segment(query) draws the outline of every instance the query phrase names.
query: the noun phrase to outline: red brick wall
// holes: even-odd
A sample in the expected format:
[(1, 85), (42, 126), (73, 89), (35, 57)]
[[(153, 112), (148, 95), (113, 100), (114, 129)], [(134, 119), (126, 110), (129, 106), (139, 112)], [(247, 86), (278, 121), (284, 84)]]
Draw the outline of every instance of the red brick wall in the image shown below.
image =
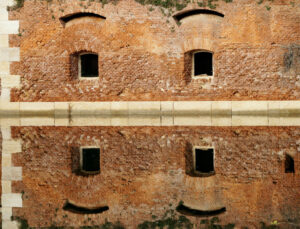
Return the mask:
[[(28, 220), (30, 226), (39, 227), (53, 224), (74, 226), (104, 223), (106, 218), (113, 222), (119, 220), (125, 225), (134, 226), (146, 220), (152, 220), (151, 215), (161, 218), (168, 209), (175, 209), (180, 201), (191, 201), (200, 208), (204, 207), (208, 208), (220, 204), (228, 210), (219, 216), (222, 223), (233, 223), (240, 226), (248, 226), (258, 225), (262, 220), (268, 224), (276, 219), (282, 225), (289, 222), (299, 226), (300, 164), (299, 156), (300, 138), (300, 129), (291, 127), (243, 127), (239, 128), (203, 127), (13, 127), (12, 132), (13, 137), (22, 139), (22, 153), (13, 156), (14, 166), (23, 166), (23, 181), (13, 183), (13, 192), (23, 193), (23, 208), (15, 208), (12, 214)], [(206, 178), (186, 175), (187, 164), (186, 159), (190, 152), (188, 145), (215, 146), (215, 167), (216, 175)], [(86, 145), (101, 146), (101, 174), (85, 177), (72, 173), (72, 148)], [(90, 206), (108, 205), (110, 210), (101, 214), (85, 216), (61, 210), (67, 199), (79, 205)], [(285, 152), (295, 156), (295, 174), (284, 173), (284, 158)], [(199, 224), (202, 218), (187, 216), (195, 224)]]
[[(100, 3), (73, 0), (58, 3), (54, 1), (48, 4), (44, 1), (35, 1), (27, 0), (23, 8), (10, 12), (10, 20), (20, 20), (20, 35), (11, 35), (10, 46), (20, 46), (21, 62), (11, 64), (11, 73), (21, 75), (21, 88), (12, 90), (11, 101), (90, 101), (135, 100), (244, 100), (252, 99), (259, 100), (273, 100), (300, 99), (299, 62), (297, 65), (297, 56), (299, 56), (299, 48), (300, 32), (297, 26), (300, 16), (296, 6), (292, 7), (289, 1), (274, 1), (269, 12), (263, 4), (259, 5), (254, 1), (246, 0), (227, 3), (219, 0), (217, 10), (226, 15), (216, 23), (205, 17), (199, 24), (197, 20), (177, 26), (172, 17), (164, 16), (159, 9), (149, 10), (150, 6), (143, 6), (132, 0), (121, 0), (117, 5), (109, 4), (102, 8)], [(206, 39), (212, 43), (211, 48), (214, 53), (214, 77), (210, 79), (199, 79), (188, 82), (184, 75), (184, 55), (186, 44), (193, 44), (196, 39)], [(80, 80), (70, 75), (70, 54), (83, 50), (93, 51), (99, 54), (99, 80)], [(69, 13), (87, 11), (103, 15), (108, 19), (103, 23), (96, 22), (77, 24), (64, 29), (58, 18)], [(289, 69), (285, 62), (285, 56), (294, 60)], [(204, 44), (193, 48), (204, 48), (209, 47)]]

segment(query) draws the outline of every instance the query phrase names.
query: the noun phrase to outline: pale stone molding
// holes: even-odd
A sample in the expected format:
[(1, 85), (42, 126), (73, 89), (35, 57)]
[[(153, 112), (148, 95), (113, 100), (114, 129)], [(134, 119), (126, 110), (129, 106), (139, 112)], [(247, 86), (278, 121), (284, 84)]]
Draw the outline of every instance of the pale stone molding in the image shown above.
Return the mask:
[(128, 102), (111, 102), (111, 114), (114, 115), (127, 115), (129, 112)]
[(9, 62), (16, 61), (20, 61), (20, 49), (17, 47), (10, 48), (6, 47), (1, 47), (0, 50), (0, 61), (5, 61)]
[(180, 114), (185, 115), (183, 114), (200, 115), (210, 115), (211, 113), (211, 101), (175, 101), (174, 104), (173, 114)]
[(5, 229), (18, 229), (19, 227), (18, 228), (18, 223), (16, 221), (12, 221), (4, 220), (2, 222), (2, 228)]
[[(10, 62), (15, 61), (20, 61), (20, 47), (9, 47), (9, 34), (19, 34), (19, 20), (9, 20), (8, 15), (7, 7), (15, 4), (15, 0), (1, 0), (0, 3), (0, 68), (1, 86), (0, 109), (3, 110), (3, 102), (10, 102), (10, 92), (11, 88), (18, 87), (20, 86), (20, 76), (10, 76)], [(6, 114), (11, 113), (11, 105), (7, 105), (4, 107), (8, 108)], [(3, 112), (0, 111), (2, 115)]]
[(5, 207), (22, 207), (22, 195), (19, 193), (12, 193), (8, 194), (3, 194), (2, 197), (2, 206)]
[(85, 113), (92, 114), (110, 114), (111, 103), (109, 102), (71, 102), (70, 105), (70, 110), (71, 114), (76, 115), (87, 114)]
[(20, 104), (19, 102), (15, 102), (3, 101), (0, 100), (0, 114), (3, 115), (9, 115), (13, 114), (14, 115), (18, 115), (20, 110)]
[(26, 115), (35, 114), (54, 114), (54, 109), (55, 107), (53, 102), (47, 103), (49, 102), (32, 102), (34, 103), (28, 102), (20, 102), (20, 113), (23, 114), (28, 114)]
[(1, 84), (2, 88), (15, 88), (13, 87), (18, 88), (20, 85), (20, 76), (16, 75), (0, 75), (1, 80)]
[[(6, 35), (0, 34), (0, 47), (8, 47), (9, 45), (9, 39), (7, 35), (5, 34)], [(1, 10), (0, 13), (1, 15)]]
[[(0, 112), (2, 116), (1, 124), (6, 125), (10, 122), (26, 126), (39, 124), (48, 126), (55, 125), (81, 125), (91, 121), (85, 120), (86, 116), (98, 123), (105, 125), (134, 125), (133, 120), (136, 120), (137, 125), (141, 125), (143, 119), (146, 125), (163, 125), (163, 120), (166, 125), (200, 125), (209, 126), (213, 125), (220, 126), (240, 126), (259, 125), (264, 126), (273, 125), (277, 126), (282, 124), (287, 125), (290, 123), (294, 125), (299, 125), (300, 111), (300, 101), (142, 101), (138, 102), (134, 101), (104, 102), (12, 102), (0, 101)], [(20, 116), (20, 119), (13, 120), (12, 116)], [(173, 116), (166, 121), (166, 117), (162, 118), (162, 116)], [(161, 118), (158, 119), (147, 116), (156, 116)]]
[(7, 6), (11, 6), (15, 4), (15, 1), (13, 0), (1, 0), (0, 3), (0, 7), (5, 7), (6, 9)]
[(146, 101), (142, 102), (138, 101), (137, 102), (133, 101), (134, 102), (129, 102), (128, 105), (129, 114), (144, 114), (151, 115), (155, 114), (160, 113), (161, 106), (159, 101)]
[(18, 34), (19, 32), (19, 21), (14, 21), (0, 20), (0, 34)]
[(22, 167), (2, 167), (2, 180), (13, 181), (18, 181), (22, 180)]
[(161, 101), (161, 114), (164, 115), (171, 115), (173, 114), (174, 106), (174, 102), (172, 101)]
[(3, 181), (2, 179), (1, 183), (2, 187), (2, 194), (5, 194), (13, 192), (12, 191), (11, 185), (11, 181)]
[(21, 142), (18, 140), (3, 140), (2, 143), (2, 153), (5, 154), (18, 153), (22, 151)]
[(0, 74), (7, 74), (7, 76), (10, 72), (10, 65), (9, 67), (10, 63), (6, 61), (0, 61)]

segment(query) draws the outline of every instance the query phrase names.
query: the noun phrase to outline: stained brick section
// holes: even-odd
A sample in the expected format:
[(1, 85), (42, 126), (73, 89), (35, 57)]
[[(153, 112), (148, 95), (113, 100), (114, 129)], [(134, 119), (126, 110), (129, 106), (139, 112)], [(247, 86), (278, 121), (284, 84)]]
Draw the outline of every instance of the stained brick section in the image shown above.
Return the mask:
[[(102, 7), (100, 3), (68, 0), (62, 3), (39, 1), (26, 1), (23, 9), (10, 12), (10, 20), (20, 20), (20, 34), (11, 36), (10, 43), (12, 47), (20, 47), (21, 59), (20, 63), (13, 63), (11, 67), (12, 74), (21, 76), (21, 89), (13, 89), (11, 96), (12, 101), (90, 101), (135, 100), (266, 100), (300, 100), (300, 87), (298, 62), (300, 33), (296, 22), (300, 20), (299, 11), (288, 2), (276, 1), (270, 4), (271, 10), (266, 10), (264, 4), (259, 5), (254, 1), (240, 1), (232, 3), (219, 2), (216, 10), (222, 12), (226, 17), (217, 19), (213, 18), (218, 16), (205, 15), (184, 21), (180, 27), (171, 17), (164, 16), (159, 9), (148, 11), (149, 6), (143, 6), (132, 0), (121, 0), (117, 5), (109, 4)], [(186, 75), (189, 58), (183, 54), (195, 49), (207, 49), (214, 52), (214, 78), (190, 80)], [(72, 71), (74, 63), (70, 57), (72, 53), (87, 51), (99, 53), (99, 80), (80, 80), (73, 76)], [(64, 28), (58, 18), (72, 13), (86, 11), (106, 16), (106, 21), (100, 22), (91, 20)]]
[[(38, 227), (49, 226), (54, 223), (71, 226), (102, 224), (106, 218), (110, 221), (120, 220), (124, 225), (133, 227), (146, 220), (152, 220), (151, 215), (161, 217), (169, 209), (174, 209), (181, 200), (187, 203), (193, 203), (195, 207), (202, 209), (210, 209), (216, 206), (225, 206), (227, 210), (225, 214), (219, 215), (222, 223), (234, 223), (238, 226), (248, 226), (258, 225), (260, 221), (269, 222), (276, 220), (287, 228), (287, 222), (299, 225), (299, 198), (300, 182), (299, 171), (300, 129), (295, 127), (241, 127), (237, 128), (205, 127), (13, 127), (12, 132), (13, 137), (22, 139), (22, 153), (13, 156), (13, 165), (22, 167), (24, 181), (14, 181), (13, 192), (23, 193), (23, 209), (14, 208), (12, 214), (28, 220), (30, 226)], [(190, 147), (194, 146), (215, 146), (215, 175), (207, 178), (199, 177), (192, 177), (188, 175)], [(78, 146), (99, 146), (101, 150), (101, 174), (87, 176), (79, 176), (71, 170), (78, 161), (74, 155), (79, 152)], [(98, 215), (88, 215), (92, 219), (87, 222), (87, 216), (76, 214), (61, 210), (66, 200), (81, 206), (109, 206), (109, 210)], [(286, 152), (294, 156), (295, 162), (295, 173), (284, 173), (284, 156)], [(187, 216), (193, 223), (200, 224), (199, 218)]]

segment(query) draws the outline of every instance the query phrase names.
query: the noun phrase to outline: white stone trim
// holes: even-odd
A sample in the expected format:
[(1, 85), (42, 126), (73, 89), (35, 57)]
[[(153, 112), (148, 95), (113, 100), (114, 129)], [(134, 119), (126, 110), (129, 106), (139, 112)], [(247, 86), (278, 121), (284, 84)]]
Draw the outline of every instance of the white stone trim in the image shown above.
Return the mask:
[[(15, 3), (14, 0), (1, 0), (0, 3), (0, 67), (1, 89), (1, 93), (0, 102), (10, 102), (10, 92), (11, 88), (18, 87), (20, 86), (20, 76), (10, 76), (10, 62), (15, 61), (20, 61), (20, 47), (9, 47), (9, 34), (19, 34), (19, 20), (14, 20), (10, 21), (8, 17), (7, 6), (11, 6)], [(0, 109), (2, 110), (2, 106)]]
[[(10, 119), (14, 116), (18, 115), (20, 108), (19, 103), (10, 103), (10, 92), (11, 88), (20, 86), (20, 76), (10, 75), (10, 62), (20, 60), (20, 49), (17, 47), (9, 47), (9, 34), (18, 34), (19, 30), (19, 21), (9, 21), (7, 9), (7, 6), (11, 6), (14, 4), (14, 0), (1, 0), (0, 3), (0, 71), (1, 85), (0, 108), (0, 115), (8, 117)], [(13, 140), (11, 137), (11, 129), (10, 124), (15, 124), (16, 119), (9, 122), (7, 118), (5, 123), (3, 118), (1, 118), (2, 146), (2, 167), (1, 165), (2, 173), (1, 181), (2, 187), (2, 195), (1, 199), (2, 205), (2, 229), (11, 229), (18, 228), (18, 223), (12, 220), (12, 207), (22, 207), (22, 195), (19, 193), (12, 193), (12, 181), (22, 180), (22, 167), (14, 167), (12, 160), (12, 154), (15, 153), (21, 152), (21, 142)]]
[(1, 0), (0, 3), (0, 7), (5, 7), (6, 9), (7, 6), (11, 6), (15, 3), (14, 0)]
[(1, 203), (2, 205), (2, 228), (5, 229), (18, 228), (18, 223), (12, 220), (12, 207), (22, 207), (22, 194), (18, 193), (12, 193), (12, 181), (18, 181), (22, 180), (22, 167), (14, 167), (12, 160), (12, 154), (15, 153), (21, 152), (21, 141), (13, 140), (11, 137), (11, 126), (1, 126), (2, 140), (2, 167), (1, 165), (2, 173), (1, 181), (2, 189)]
[(0, 61), (5, 61), (9, 62), (14, 61), (20, 61), (20, 51), (18, 47), (11, 48), (7, 47), (1, 47), (0, 50)]
[(20, 76), (16, 75), (0, 75), (1, 80), (1, 84), (2, 88), (14, 88), (14, 87), (18, 88), (20, 85)]

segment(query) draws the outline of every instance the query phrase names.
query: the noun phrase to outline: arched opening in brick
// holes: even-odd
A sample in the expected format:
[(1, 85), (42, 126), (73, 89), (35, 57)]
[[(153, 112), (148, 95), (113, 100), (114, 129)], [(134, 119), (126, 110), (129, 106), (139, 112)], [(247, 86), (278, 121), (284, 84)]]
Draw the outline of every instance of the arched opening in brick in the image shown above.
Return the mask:
[(173, 16), (175, 20), (179, 22), (183, 19), (191, 16), (202, 14), (214, 15), (220, 17), (224, 18), (224, 14), (221, 13), (216, 11), (205, 9), (191, 9), (193, 10), (189, 10), (187, 11), (181, 12)]
[(103, 212), (109, 210), (109, 208), (108, 206), (90, 207), (85, 207), (76, 205), (67, 201), (63, 207), (63, 210), (68, 211), (79, 214), (98, 214)]
[(177, 206), (176, 210), (180, 213), (185, 215), (194, 216), (201, 216), (206, 217), (218, 215), (225, 212), (226, 211), (226, 207), (218, 208), (220, 209), (206, 210), (202, 210), (196, 209), (186, 206), (182, 203), (181, 203)]
[(286, 154), (285, 159), (285, 173), (295, 173), (294, 164), (294, 160), (290, 155)]
[(97, 21), (101, 22), (107, 19), (106, 18), (106, 17), (93, 13), (85, 12), (80, 12), (78, 13), (70, 14), (60, 18), (60, 20), (64, 27), (67, 27), (79, 22), (88, 22)]
[(98, 54), (88, 51), (79, 51), (81, 52), (77, 52), (70, 55), (70, 77), (73, 79), (97, 79), (99, 76), (99, 66), (98, 59), (99, 61)]

